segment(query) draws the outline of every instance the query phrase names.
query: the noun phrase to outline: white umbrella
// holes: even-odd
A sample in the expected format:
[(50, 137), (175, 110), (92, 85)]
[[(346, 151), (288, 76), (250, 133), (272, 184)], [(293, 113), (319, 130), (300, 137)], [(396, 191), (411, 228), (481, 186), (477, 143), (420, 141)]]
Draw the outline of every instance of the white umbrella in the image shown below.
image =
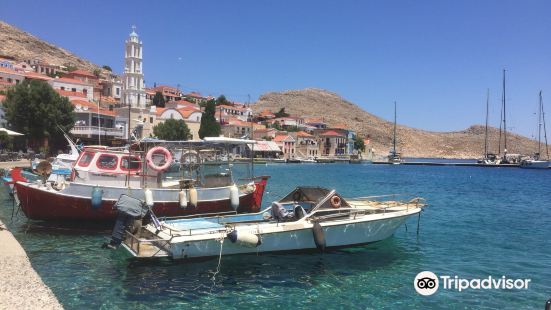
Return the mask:
[(18, 136), (25, 135), (14, 131), (9, 130), (5, 128), (0, 128), (0, 132), (5, 132), (10, 136)]

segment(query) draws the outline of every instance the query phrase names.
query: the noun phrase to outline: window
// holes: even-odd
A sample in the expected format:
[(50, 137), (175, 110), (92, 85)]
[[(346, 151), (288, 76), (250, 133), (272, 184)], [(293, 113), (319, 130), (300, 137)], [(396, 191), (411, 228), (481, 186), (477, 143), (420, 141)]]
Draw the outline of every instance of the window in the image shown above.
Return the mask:
[(96, 165), (98, 168), (108, 170), (115, 170), (117, 165), (117, 161), (118, 161), (117, 157), (114, 155), (102, 154), (98, 159)]
[(153, 123), (153, 117), (150, 117), (150, 123)]
[(76, 92), (76, 88), (72, 88), (71, 90), (72, 92)]
[(61, 86), (60, 88), (61, 90), (65, 90), (65, 87)]
[(120, 88), (116, 88), (116, 95), (119, 95), (120, 93)]
[(12, 83), (12, 79), (11, 78), (7, 78), (7, 82), (10, 83)]
[(121, 159), (121, 165), (120, 163), (121, 170), (126, 171), (139, 171), (141, 168), (141, 162), (139, 157), (133, 156), (123, 156)]
[(79, 166), (84, 167), (88, 167), (93, 158), (95, 154), (91, 152), (85, 152), (81, 157), (78, 163)]

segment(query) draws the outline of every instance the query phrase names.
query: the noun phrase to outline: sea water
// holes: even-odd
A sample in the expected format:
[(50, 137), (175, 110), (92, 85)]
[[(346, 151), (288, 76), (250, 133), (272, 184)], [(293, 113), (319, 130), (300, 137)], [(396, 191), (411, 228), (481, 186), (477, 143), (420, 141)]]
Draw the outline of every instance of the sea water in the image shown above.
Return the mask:
[[(71, 227), (28, 221), (19, 213), (10, 224), (12, 203), (5, 190), (1, 194), (0, 217), (10, 228), (27, 252), (33, 266), (66, 309), (180, 309), (187, 308), (222, 309), (281, 309), (298, 308), (329, 309), (430, 309), (543, 309), (545, 303), (551, 296), (551, 171), (510, 168), (450, 167), (350, 164), (269, 164), (255, 166), (255, 175), (271, 175), (264, 199), (265, 206), (300, 185), (322, 186), (336, 189), (346, 197), (391, 194), (406, 194), (425, 198), (429, 205), (420, 218), (420, 229), (417, 235), (417, 217), (411, 218), (389, 239), (370, 245), (322, 253), (223, 257), (217, 275), (218, 259), (189, 263), (166, 260), (139, 261), (129, 258), (122, 249), (115, 251), (100, 249), (110, 234), (109, 228), (95, 229), (80, 225)], [(443, 289), (443, 282), (433, 296), (421, 296), (414, 288), (414, 279), (420, 271), (430, 271), (439, 276), (463, 279), (531, 279), (526, 289)]]

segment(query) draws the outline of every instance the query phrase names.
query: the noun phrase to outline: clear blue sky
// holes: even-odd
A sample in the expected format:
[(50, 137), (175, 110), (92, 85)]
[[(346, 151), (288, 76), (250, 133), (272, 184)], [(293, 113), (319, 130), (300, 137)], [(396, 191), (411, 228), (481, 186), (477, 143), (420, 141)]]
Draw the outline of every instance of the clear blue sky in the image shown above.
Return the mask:
[(255, 101), (263, 92), (316, 87), (334, 91), (370, 112), (387, 119), (392, 119), (394, 99), (398, 102), (398, 123), (413, 127), (437, 131), (461, 130), (472, 124), (484, 122), (486, 89), (490, 87), (491, 123), (498, 127), (502, 69), (508, 69), (507, 90), (508, 122), (514, 131), (531, 137), (536, 131), (537, 92), (542, 89), (551, 124), (551, 1), (486, 1), (482, 0), (394, 1), (143, 1), (37, 1), (17, 0), (0, 3), (0, 19), (86, 58), (99, 65), (107, 64), (120, 73), (123, 65), (123, 45), (134, 23), (144, 44), (144, 69), (146, 84), (160, 83), (181, 86), (184, 91), (196, 90), (206, 95), (225, 94), (233, 100), (246, 101), (248, 93)]

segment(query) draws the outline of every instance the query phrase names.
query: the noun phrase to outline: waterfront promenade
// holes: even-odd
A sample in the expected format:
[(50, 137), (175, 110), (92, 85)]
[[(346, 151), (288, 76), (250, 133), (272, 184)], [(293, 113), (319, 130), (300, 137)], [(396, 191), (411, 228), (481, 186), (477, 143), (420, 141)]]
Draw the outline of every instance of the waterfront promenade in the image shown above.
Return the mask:
[(51, 290), (45, 285), (40, 277), (33, 268), (29, 260), (25, 251), (11, 233), (7, 229), (5, 225), (0, 221), (0, 287), (0, 309), (63, 309), (63, 308)]

